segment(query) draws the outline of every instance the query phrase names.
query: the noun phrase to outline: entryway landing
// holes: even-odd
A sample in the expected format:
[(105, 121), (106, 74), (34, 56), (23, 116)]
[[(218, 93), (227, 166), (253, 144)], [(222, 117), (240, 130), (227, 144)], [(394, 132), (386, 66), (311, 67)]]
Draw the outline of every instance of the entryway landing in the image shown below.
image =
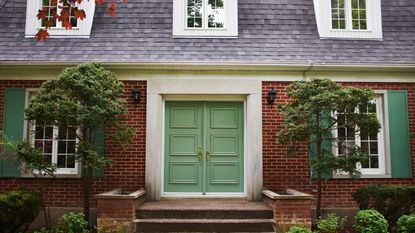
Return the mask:
[(251, 202), (241, 199), (212, 199), (186, 198), (184, 199), (169, 199), (156, 202), (146, 202), (137, 209), (135, 223), (137, 232), (272, 232), (274, 223), (272, 208), (263, 202)]

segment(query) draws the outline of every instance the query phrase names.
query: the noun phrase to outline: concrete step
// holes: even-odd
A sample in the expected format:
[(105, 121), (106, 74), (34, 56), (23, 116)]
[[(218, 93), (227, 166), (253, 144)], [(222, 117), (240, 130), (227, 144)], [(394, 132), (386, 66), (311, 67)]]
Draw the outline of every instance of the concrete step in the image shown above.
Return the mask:
[(273, 232), (273, 228), (274, 222), (272, 219), (137, 219), (133, 222), (136, 224), (136, 231), (139, 232)]
[(201, 210), (196, 209), (188, 210), (138, 210), (135, 216), (139, 219), (273, 219), (273, 214), (272, 210), (262, 210), (264, 209), (256, 210)]
[(273, 219), (273, 214), (272, 209), (267, 205), (261, 202), (257, 202), (222, 200), (204, 200), (186, 199), (184, 200), (174, 200), (155, 202), (148, 202), (140, 206), (136, 212), (136, 217), (139, 219), (166, 219), (173, 218), (180, 219), (178, 218), (189, 219)]

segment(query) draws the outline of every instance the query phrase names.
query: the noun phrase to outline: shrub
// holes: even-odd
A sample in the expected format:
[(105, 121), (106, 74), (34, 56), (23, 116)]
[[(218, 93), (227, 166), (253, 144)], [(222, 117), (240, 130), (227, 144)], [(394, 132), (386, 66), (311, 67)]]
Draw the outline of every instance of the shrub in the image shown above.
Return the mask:
[(11, 233), (25, 231), (38, 214), (42, 206), (42, 199), (41, 195), (37, 192), (29, 190), (23, 189), (14, 190), (8, 191), (0, 195), (0, 233), (6, 232)]
[(312, 231), (306, 227), (302, 226), (292, 226), (287, 233), (312, 233)]
[(356, 224), (355, 226), (358, 233), (388, 233), (388, 223), (387, 221), (382, 214), (375, 210), (362, 210), (358, 211), (355, 218), (356, 218)]
[(395, 226), (396, 222), (400, 216), (407, 215), (415, 213), (415, 186), (404, 186), (382, 185), (372, 185), (359, 189), (352, 195), (359, 205), (359, 209), (375, 209), (381, 213), (388, 221), (392, 229)]
[(346, 218), (341, 218), (337, 216), (335, 215), (337, 214), (330, 214), (326, 217), (328, 218), (321, 218), (317, 220), (317, 229), (319, 233), (336, 233), (341, 231), (342, 230), (345, 223), (347, 221)]
[(396, 231), (396, 232), (401, 233), (414, 233), (415, 231), (415, 215), (413, 214), (411, 215), (404, 215), (399, 218), (397, 222)]
[(88, 222), (84, 220), (84, 214), (80, 213), (75, 213), (71, 212), (66, 214), (65, 214), (59, 219), (58, 224), (58, 225), (54, 230), (55, 233), (88, 233)]
[(88, 222), (84, 220), (84, 216), (82, 213), (78, 213), (68, 212), (70, 213), (65, 214), (59, 218), (58, 223), (58, 225), (54, 227), (50, 230), (43, 228), (34, 232), (35, 233), (88, 233)]

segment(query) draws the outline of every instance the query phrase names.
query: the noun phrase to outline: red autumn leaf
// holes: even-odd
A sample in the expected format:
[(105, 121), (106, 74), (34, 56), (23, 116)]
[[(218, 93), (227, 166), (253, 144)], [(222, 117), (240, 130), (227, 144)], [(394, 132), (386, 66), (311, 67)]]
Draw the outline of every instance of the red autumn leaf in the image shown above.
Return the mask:
[(107, 10), (108, 10), (108, 12), (112, 17), (116, 17), (116, 10), (115, 1), (113, 0), (111, 0), (110, 5)]
[(65, 20), (69, 21), (70, 13), (68, 9), (69, 8), (66, 8), (61, 11), (61, 16), (60, 14), (61, 21), (67, 21)]
[(39, 20), (42, 19), (46, 18), (46, 17), (48, 14), (49, 13), (45, 10), (39, 10), (37, 16), (37, 17)]
[(54, 26), (54, 21), (52, 20), (48, 20), (44, 22), (44, 27), (47, 29), (52, 28), (50, 27)]
[(57, 1), (59, 0), (51, 0), (50, 5), (57, 5)]
[(100, 5), (104, 3), (106, 1), (104, 0), (95, 0), (95, 3), (98, 5)]
[(79, 4), (81, 4), (83, 0), (77, 0), (75, 1)]
[(49, 36), (49, 32), (48, 34), (47, 30), (43, 29), (40, 29), (36, 35), (35, 38), (36, 36), (37, 41), (45, 41)]
[(70, 20), (63, 20), (62, 22), (62, 26), (66, 28), (67, 30), (72, 29), (72, 24), (68, 21)]
[(86, 16), (85, 11), (83, 10), (75, 10), (73, 11), (75, 19), (78, 19), (83, 20)]

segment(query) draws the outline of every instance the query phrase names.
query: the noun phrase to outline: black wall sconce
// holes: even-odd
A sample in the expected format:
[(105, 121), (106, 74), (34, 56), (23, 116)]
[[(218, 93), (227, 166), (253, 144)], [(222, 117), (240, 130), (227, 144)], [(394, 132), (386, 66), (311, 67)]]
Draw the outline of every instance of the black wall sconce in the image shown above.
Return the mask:
[(274, 87), (268, 92), (268, 104), (272, 106), (275, 103), (277, 92)]
[(131, 93), (132, 95), (132, 99), (134, 104), (138, 104), (140, 101), (140, 97), (141, 91), (138, 89), (133, 89)]

